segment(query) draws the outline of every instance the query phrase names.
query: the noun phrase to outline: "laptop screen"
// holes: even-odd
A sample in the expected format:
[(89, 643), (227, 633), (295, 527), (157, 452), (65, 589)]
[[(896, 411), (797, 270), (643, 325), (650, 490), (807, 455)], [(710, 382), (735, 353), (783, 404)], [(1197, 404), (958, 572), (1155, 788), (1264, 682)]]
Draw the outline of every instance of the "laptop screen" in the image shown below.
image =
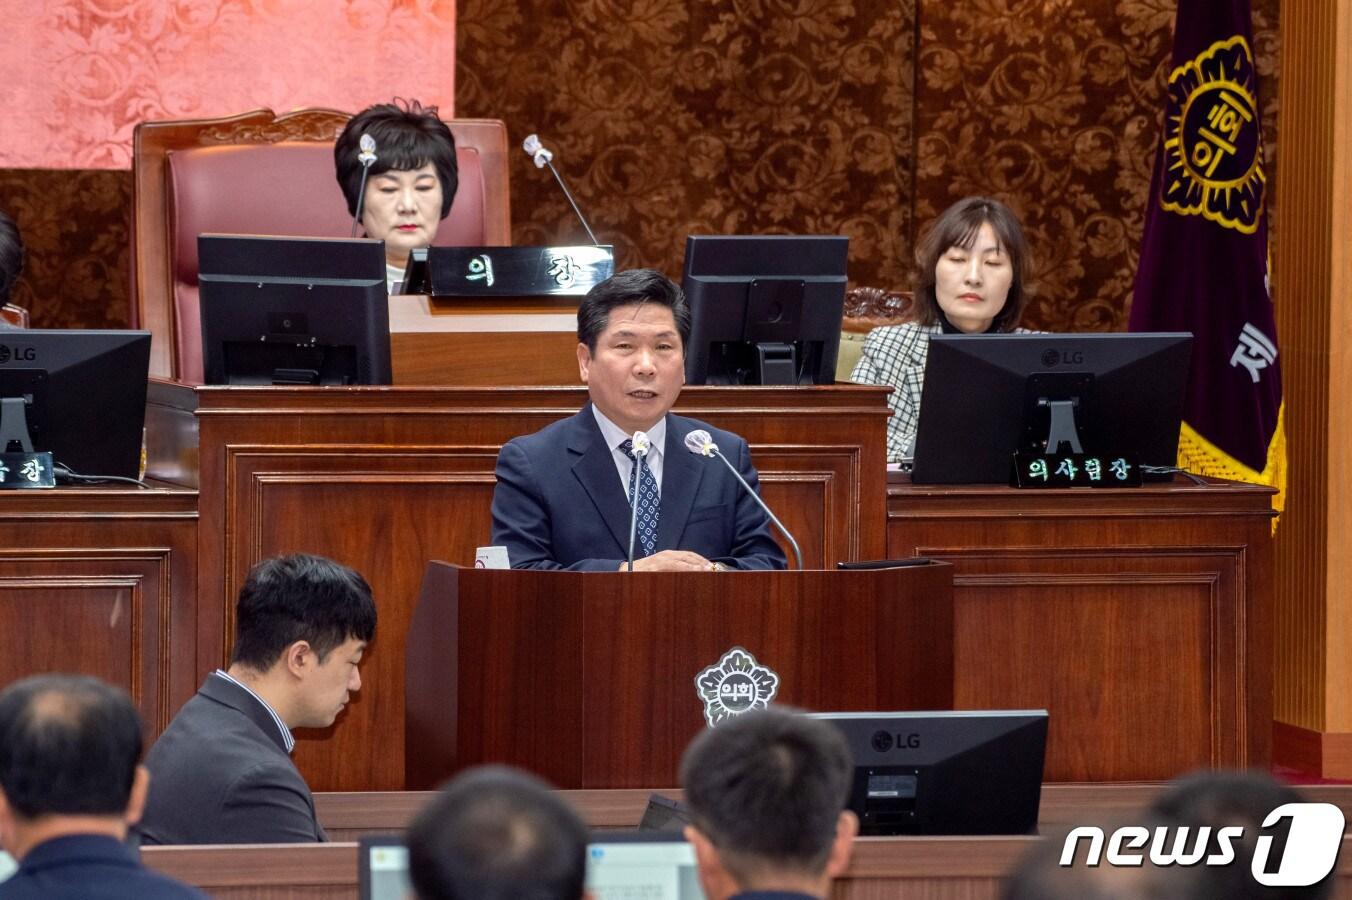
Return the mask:
[(413, 895), (408, 873), (408, 852), (401, 839), (395, 836), (379, 837), (365, 837), (361, 839), (359, 853), (359, 883), (361, 900), (405, 900)]
[[(693, 847), (676, 834), (649, 832), (595, 832), (588, 847), (587, 888), (595, 900), (704, 900), (696, 872)], [(408, 873), (408, 852), (399, 837), (362, 837), (360, 844), (359, 871), (361, 900), (405, 900), (413, 894)]]
[(587, 887), (595, 900), (704, 900), (697, 876), (693, 847), (677, 834), (649, 832), (597, 832), (592, 835), (588, 850)]

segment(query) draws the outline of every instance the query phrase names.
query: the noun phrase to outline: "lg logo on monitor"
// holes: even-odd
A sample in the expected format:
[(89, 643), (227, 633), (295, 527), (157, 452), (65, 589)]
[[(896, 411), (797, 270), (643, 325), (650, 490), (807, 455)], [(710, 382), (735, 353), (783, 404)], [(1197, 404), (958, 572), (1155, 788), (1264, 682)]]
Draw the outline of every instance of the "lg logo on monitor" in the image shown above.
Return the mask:
[(1084, 361), (1083, 351), (1073, 350), (1060, 351), (1056, 349), (1046, 349), (1041, 356), (1042, 364), (1049, 369), (1062, 365), (1082, 365)]
[(0, 364), (4, 364), (12, 361), (35, 361), (36, 357), (36, 351), (34, 347), (28, 346), (13, 346), (0, 344)]
[(902, 734), (879, 730), (874, 733), (871, 740), (872, 746), (878, 753), (886, 753), (894, 747), (914, 749), (920, 747), (920, 735), (916, 733)]

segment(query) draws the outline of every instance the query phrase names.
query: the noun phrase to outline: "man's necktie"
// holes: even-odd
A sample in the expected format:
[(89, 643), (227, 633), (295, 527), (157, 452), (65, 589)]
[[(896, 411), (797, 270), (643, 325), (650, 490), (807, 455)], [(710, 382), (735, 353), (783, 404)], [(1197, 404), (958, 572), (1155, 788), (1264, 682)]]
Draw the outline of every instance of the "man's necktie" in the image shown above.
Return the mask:
[(642, 551), (635, 556), (650, 556), (655, 552), (660, 502), (660, 497), (656, 480), (646, 461), (646, 456), (637, 458), (633, 452), (631, 439), (626, 439), (618, 446), (635, 464), (631, 469), (629, 484), (629, 496), (632, 504), (634, 495), (636, 478), (638, 503), (636, 533), (636, 540)]

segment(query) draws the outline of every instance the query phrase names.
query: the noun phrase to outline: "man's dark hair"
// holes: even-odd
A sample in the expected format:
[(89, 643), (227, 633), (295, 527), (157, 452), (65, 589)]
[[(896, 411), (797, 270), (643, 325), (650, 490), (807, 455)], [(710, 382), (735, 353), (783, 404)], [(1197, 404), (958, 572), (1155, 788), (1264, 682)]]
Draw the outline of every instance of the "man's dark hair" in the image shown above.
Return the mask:
[(1028, 301), (1027, 283), (1032, 263), (1028, 245), (1018, 218), (1005, 204), (991, 198), (972, 196), (960, 200), (941, 213), (921, 238), (916, 249), (917, 264), (914, 320), (921, 325), (940, 324), (942, 313), (936, 295), (936, 267), (940, 258), (954, 245), (970, 251), (983, 224), (990, 224), (1000, 246), (1011, 263), (1012, 279), (1004, 305), (994, 318), (991, 328), (993, 332), (1010, 332), (1016, 328)]
[(846, 805), (853, 775), (853, 761), (843, 736), (831, 724), (779, 708), (743, 714), (699, 735), (686, 750), (681, 767), (681, 779), (695, 827), (714, 844), (727, 871), (744, 887), (761, 872), (789, 870), (814, 877), (824, 872), (836, 834), (840, 814)]
[(261, 671), (268, 671), (288, 647), (300, 639), (308, 642), (322, 663), (331, 651), (349, 639), (372, 641), (376, 624), (376, 610), (370, 586), (361, 575), (349, 567), (320, 556), (297, 554), (263, 560), (251, 569), (238, 597), (235, 642), (231, 661)]
[(651, 269), (633, 269), (617, 273), (592, 287), (580, 303), (577, 316), (578, 341), (587, 345), (590, 352), (595, 354), (598, 338), (607, 326), (611, 310), (621, 306), (654, 302), (670, 308), (678, 331), (683, 351), (688, 344), (691, 331), (691, 313), (682, 289), (661, 273)]
[(587, 830), (578, 815), (540, 780), (512, 768), (491, 766), (470, 770), (451, 781), (414, 820), (407, 835), (411, 879), (419, 899), (429, 900), (579, 900), (585, 888)]
[(126, 812), (142, 747), (141, 720), (126, 692), (88, 676), (50, 674), (30, 677), (14, 683), (0, 693), (0, 785), (10, 805), (20, 817), (31, 820), (46, 815), (122, 816)]
[(336, 176), (347, 202), (350, 216), (356, 214), (363, 168), (358, 158), (361, 136), (368, 133), (376, 143), (376, 161), (371, 165), (368, 179), (392, 170), (414, 170), (431, 163), (436, 173), (443, 193), (440, 219), (447, 216), (458, 188), (458, 167), (454, 138), (449, 128), (439, 117), (437, 106), (424, 107), (416, 100), (402, 102), (374, 105), (355, 115), (347, 124), (335, 142), (334, 151)]
[[(1250, 872), (1259, 831), (1266, 816), (1279, 806), (1307, 800), (1298, 791), (1259, 771), (1209, 770), (1196, 772), (1177, 779), (1151, 803), (1150, 812), (1177, 826), (1212, 826), (1212, 841), (1208, 853), (1220, 850), (1215, 835), (1222, 826), (1235, 825), (1244, 827), (1244, 838), (1233, 843), (1237, 861), (1224, 867), (1198, 866), (1193, 873), (1194, 880), (1185, 896), (1190, 900), (1295, 900), (1299, 898), (1323, 898), (1332, 896), (1337, 868), (1318, 884), (1306, 887), (1269, 887), (1259, 884)], [(1282, 851), (1278, 844), (1285, 839), (1277, 836), (1272, 850), (1273, 858)]]
[(0, 306), (7, 302), (22, 271), (24, 259), (24, 247), (16, 224), (6, 213), (0, 212)]

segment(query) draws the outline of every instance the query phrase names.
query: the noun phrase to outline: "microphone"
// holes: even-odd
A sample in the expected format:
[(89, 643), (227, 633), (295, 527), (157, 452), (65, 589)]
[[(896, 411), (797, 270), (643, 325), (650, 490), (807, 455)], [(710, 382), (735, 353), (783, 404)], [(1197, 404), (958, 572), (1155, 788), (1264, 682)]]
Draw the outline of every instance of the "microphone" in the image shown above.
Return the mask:
[(377, 160), (375, 139), (368, 133), (363, 133), (359, 140), (359, 151), (357, 158), (363, 168), (358, 194), (356, 209), (351, 230), (350, 237), (355, 238), (359, 222), (363, 212), (365, 184), (372, 164)]
[(599, 247), (599, 242), (579, 208), (560, 174), (553, 164), (553, 153), (542, 145), (537, 134), (530, 134), (523, 141), (523, 149), (532, 159), (537, 168), (549, 168), (593, 244)]
[(692, 431), (686, 435), (684, 442), (686, 449), (695, 454), (707, 457), (716, 457), (721, 460), (749, 495), (766, 514), (790, 544), (799, 570), (803, 569), (801, 553), (796, 540), (755, 491), (749, 485), (733, 465), (720, 451), (708, 431), (700, 429)]
[(634, 468), (633, 487), (630, 498), (631, 510), (631, 519), (628, 546), (628, 571), (633, 572), (639, 489), (641, 472), (640, 467), (649, 451), (651, 446), (650, 440), (646, 433), (640, 430), (635, 432), (631, 438), (631, 450), (635, 457), (633, 464)]

